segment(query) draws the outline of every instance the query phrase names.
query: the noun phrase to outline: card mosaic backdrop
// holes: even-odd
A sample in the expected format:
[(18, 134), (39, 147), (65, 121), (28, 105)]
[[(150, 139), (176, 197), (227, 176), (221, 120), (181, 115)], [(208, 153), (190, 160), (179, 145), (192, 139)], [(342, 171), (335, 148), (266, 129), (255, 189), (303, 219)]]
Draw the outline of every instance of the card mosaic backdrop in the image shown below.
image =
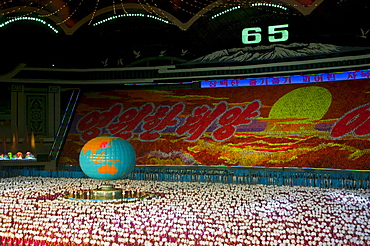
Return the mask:
[(252, 87), (163, 90), (115, 90), (83, 93), (59, 162), (61, 164), (78, 165), (79, 152), (85, 143), (92, 138), (104, 135), (121, 137), (129, 141), (135, 148), (137, 157), (137, 165), (180, 165), (294, 167), (348, 169), (369, 170), (370, 148), (370, 80), (346, 81), (298, 85), (283, 85)]

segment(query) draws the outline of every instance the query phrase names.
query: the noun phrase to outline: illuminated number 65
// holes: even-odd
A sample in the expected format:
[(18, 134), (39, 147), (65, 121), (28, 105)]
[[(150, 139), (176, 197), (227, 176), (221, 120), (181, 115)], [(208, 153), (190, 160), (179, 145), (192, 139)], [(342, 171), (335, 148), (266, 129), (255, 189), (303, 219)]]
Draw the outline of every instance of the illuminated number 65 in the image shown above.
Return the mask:
[(257, 27), (254, 27), (250, 28), (246, 28), (242, 30), (242, 42), (245, 44), (252, 44), (261, 42), (262, 37), (260, 33), (262, 31), (261, 28)]
[[(269, 36), (268, 38), (269, 42), (282, 42), (288, 40), (289, 34), (287, 30), (278, 30), (276, 29), (287, 28), (288, 26), (288, 24), (283, 24), (285, 25), (281, 25), (269, 26), (268, 28), (268, 32)], [(276, 37), (276, 36), (280, 36), (281, 37)], [(276, 35), (277, 34), (279, 35)]]
[[(279, 25), (269, 26), (268, 29), (268, 38), (269, 42), (280, 42), (287, 41), (289, 37), (289, 31), (283, 28), (288, 28), (288, 24), (282, 24), (284, 25)], [(261, 30), (262, 32), (261, 28), (257, 27), (253, 27), (249, 28), (246, 28), (242, 30), (242, 40), (243, 44), (253, 44), (260, 43), (262, 39)]]

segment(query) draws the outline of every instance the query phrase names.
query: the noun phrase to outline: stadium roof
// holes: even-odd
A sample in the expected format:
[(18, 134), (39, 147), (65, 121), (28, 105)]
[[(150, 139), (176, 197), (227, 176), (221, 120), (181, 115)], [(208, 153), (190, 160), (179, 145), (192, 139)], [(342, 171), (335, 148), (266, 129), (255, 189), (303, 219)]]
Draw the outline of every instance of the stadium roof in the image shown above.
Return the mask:
[[(25, 63), (28, 67), (55, 68), (116, 68), (186, 64), (200, 57), (219, 51), (247, 47), (268, 46), (272, 45), (268, 38), (271, 26), (288, 25), (283, 29), (289, 31), (289, 39), (281, 44), (302, 43), (303, 44), (316, 43), (350, 47), (370, 47), (368, 12), (370, 3), (366, 0), (285, 0), (255, 1), (171, 0), (95, 0), (40, 0), (36, 1), (24, 0), (21, 1), (3, 1), (0, 7), (0, 43), (2, 47), (1, 73), (8, 72), (20, 63)], [(243, 28), (259, 27), (261, 41), (253, 44), (243, 44), (242, 39)]]

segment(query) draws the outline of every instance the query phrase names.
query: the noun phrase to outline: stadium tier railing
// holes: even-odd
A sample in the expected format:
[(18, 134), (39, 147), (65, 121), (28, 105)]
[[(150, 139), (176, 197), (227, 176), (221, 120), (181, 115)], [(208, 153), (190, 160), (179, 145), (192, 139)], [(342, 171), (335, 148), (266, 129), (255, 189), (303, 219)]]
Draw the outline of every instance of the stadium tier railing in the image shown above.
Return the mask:
[[(336, 170), (292, 169), (282, 168), (278, 170), (274, 169), (248, 168), (249, 169), (227, 168), (210, 168), (204, 167), (195, 169), (162, 167), (136, 167), (135, 170), (126, 178), (136, 180), (146, 180), (176, 182), (211, 182), (236, 184), (263, 185), (276, 185), (299, 186), (331, 188), (364, 189), (370, 189), (370, 172), (366, 171)], [(61, 168), (56, 171), (39, 170), (30, 168), (26, 169), (4, 170), (0, 170), (0, 177), (3, 178), (19, 176), (61, 177), (64, 178), (88, 178), (79, 167), (74, 170), (71, 169)]]

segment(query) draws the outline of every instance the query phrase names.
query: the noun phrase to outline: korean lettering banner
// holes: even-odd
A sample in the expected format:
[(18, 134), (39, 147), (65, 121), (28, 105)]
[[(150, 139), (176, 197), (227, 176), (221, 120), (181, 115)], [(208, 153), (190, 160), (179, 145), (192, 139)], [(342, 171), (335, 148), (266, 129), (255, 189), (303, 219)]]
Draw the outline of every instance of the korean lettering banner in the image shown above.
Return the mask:
[(289, 76), (273, 77), (251, 78), (232, 79), (216, 80), (206, 80), (200, 81), (201, 85), (201, 88), (229, 87), (252, 86), (280, 85), (295, 84), (307, 84), (325, 82), (344, 81), (370, 78), (370, 70), (359, 70), (355, 71), (340, 72), (317, 74), (297, 75)]
[(270, 86), (227, 88), (131, 91), (118, 90), (89, 92), (83, 93), (68, 135), (59, 164), (78, 165), (79, 152), (85, 143), (96, 136), (107, 135), (125, 138), (135, 147), (138, 165), (186, 165), (231, 166), (299, 167), (369, 170), (370, 148), (370, 80), (354, 80), (337, 82)]

